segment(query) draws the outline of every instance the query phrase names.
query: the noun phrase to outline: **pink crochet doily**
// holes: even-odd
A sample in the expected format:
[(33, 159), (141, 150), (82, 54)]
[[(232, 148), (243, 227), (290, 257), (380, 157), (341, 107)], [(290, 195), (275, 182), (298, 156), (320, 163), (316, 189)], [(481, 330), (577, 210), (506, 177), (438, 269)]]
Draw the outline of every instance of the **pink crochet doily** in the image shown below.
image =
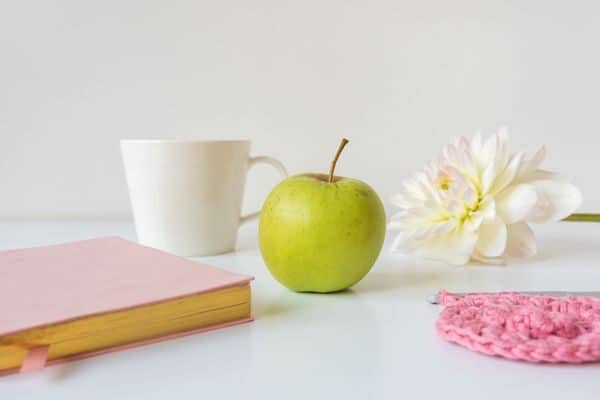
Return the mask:
[(436, 324), (437, 333), (444, 339), (484, 354), (537, 363), (584, 363), (600, 361), (600, 299), (591, 297), (575, 296), (568, 297), (534, 296), (512, 293), (484, 294), (473, 294), (457, 298), (443, 291), (440, 294), (440, 302), (444, 307)]

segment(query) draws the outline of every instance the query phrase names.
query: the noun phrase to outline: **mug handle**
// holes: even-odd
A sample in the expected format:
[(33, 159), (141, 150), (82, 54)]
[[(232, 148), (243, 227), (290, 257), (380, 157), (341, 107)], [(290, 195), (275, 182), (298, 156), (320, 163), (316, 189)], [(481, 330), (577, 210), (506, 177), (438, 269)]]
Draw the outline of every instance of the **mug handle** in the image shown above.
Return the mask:
[[(260, 163), (267, 164), (275, 168), (280, 174), (283, 178), (287, 178), (288, 174), (286, 169), (282, 162), (274, 158), (266, 156), (258, 156), (254, 157), (250, 157), (248, 164), (248, 170), (255, 165)], [(240, 216), (240, 225), (246, 222), (256, 219), (260, 214), (260, 210), (255, 212)]]

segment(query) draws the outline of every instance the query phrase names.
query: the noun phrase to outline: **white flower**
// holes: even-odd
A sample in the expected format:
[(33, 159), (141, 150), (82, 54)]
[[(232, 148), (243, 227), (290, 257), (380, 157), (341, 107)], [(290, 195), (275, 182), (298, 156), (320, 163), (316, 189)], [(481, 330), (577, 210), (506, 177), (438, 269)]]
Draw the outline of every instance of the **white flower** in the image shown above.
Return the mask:
[(403, 183), (404, 191), (392, 198), (392, 203), (401, 209), (391, 220), (389, 228), (400, 232), (392, 246), (393, 250), (402, 249), (417, 255), (456, 264), (465, 264), (471, 259), (489, 263), (503, 264), (507, 255), (521, 257), (530, 256), (536, 253), (535, 237), (528, 223), (540, 223), (559, 220), (571, 214), (581, 203), (581, 194), (578, 189), (555, 174), (538, 168), (545, 155), (543, 146), (531, 159), (526, 159), (524, 153), (509, 154), (507, 133), (502, 131), (483, 142), (479, 133), (470, 141), (462, 137), (444, 148), (437, 160), (430, 163), (425, 169)]

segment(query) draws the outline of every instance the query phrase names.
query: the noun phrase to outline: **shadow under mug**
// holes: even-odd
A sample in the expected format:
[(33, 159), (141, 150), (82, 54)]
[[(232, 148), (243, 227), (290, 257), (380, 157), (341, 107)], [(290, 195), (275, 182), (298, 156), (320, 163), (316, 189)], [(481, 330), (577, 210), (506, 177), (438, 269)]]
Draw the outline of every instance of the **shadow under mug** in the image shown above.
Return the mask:
[(259, 211), (244, 216), (240, 215), (247, 172), (254, 164), (265, 163), (271, 165), (285, 178), (287, 174), (285, 167), (280, 161), (266, 156), (250, 157), (250, 140), (222, 141), (170, 140), (122, 140), (120, 144), (138, 240), (141, 244), (167, 251), (182, 256), (199, 256), (219, 254), (235, 250), (239, 224), (258, 217)]

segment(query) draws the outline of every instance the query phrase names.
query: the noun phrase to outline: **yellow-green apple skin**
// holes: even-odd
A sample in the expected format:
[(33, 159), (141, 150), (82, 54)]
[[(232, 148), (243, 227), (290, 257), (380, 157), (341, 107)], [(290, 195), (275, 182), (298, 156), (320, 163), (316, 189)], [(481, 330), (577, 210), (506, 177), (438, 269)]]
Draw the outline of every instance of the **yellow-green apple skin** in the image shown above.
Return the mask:
[(327, 182), (327, 176), (318, 174), (305, 174), (289, 177), (274, 188), (263, 205), (259, 223), (259, 243), (261, 252), (268, 269), (279, 282), (293, 291), (304, 292), (336, 292), (350, 287), (362, 279), (369, 271), (375, 262), (381, 250), (386, 230), (386, 219), (384, 207), (376, 192), (364, 182), (354, 179), (336, 177), (333, 183)]

